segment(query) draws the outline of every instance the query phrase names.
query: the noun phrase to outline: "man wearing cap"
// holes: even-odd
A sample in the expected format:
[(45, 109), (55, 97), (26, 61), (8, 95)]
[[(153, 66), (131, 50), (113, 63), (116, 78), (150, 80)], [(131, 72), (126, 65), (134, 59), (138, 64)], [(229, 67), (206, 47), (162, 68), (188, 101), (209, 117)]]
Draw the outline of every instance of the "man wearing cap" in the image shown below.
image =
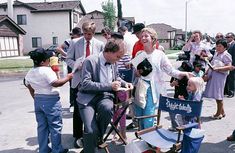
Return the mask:
[[(71, 83), (71, 87), (75, 89), (77, 94), (78, 90), (78, 86), (81, 81), (81, 66), (77, 67), (73, 67), (76, 65), (74, 61), (84, 59), (87, 57), (94, 54), (94, 55), (98, 55), (104, 48), (104, 44), (100, 41), (96, 39), (93, 37), (95, 33), (96, 26), (94, 22), (90, 21), (86, 22), (84, 22), (82, 26), (83, 35), (78, 41), (74, 42), (73, 40), (68, 50), (68, 52), (66, 62), (69, 67), (75, 70), (73, 79), (72, 79)], [(73, 135), (75, 139), (74, 147), (80, 147), (81, 145), (81, 140), (83, 132), (83, 126), (81, 118), (79, 112), (77, 103), (79, 103), (78, 98), (74, 104), (73, 123)]]

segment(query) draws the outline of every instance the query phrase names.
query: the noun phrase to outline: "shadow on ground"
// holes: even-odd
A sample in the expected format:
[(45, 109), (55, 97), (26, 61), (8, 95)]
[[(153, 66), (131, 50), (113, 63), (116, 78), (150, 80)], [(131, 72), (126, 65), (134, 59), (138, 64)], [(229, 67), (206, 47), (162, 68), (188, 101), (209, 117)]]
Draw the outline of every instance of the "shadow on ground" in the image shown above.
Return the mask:
[(199, 153), (235, 153), (235, 143), (229, 142), (225, 140), (223, 141), (222, 141), (218, 143), (208, 143), (206, 142), (202, 143), (200, 148)]
[(0, 151), (0, 153), (37, 153), (37, 149), (35, 150), (31, 150), (20, 148), (16, 148), (14, 149), (4, 150)]

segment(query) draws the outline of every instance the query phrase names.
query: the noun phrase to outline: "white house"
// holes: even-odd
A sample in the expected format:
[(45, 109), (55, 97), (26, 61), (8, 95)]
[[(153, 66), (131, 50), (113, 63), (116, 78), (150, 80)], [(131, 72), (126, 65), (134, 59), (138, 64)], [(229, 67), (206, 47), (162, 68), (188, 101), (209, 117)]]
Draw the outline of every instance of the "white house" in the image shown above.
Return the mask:
[[(15, 0), (13, 6), (13, 20), (23, 29), (27, 32), (23, 37), (23, 50), (24, 54), (25, 54), (34, 49), (38, 47), (48, 47), (53, 44), (61, 44), (64, 40), (68, 38), (71, 30), (77, 25), (80, 20), (82, 16), (86, 14), (85, 10), (83, 6), (79, 0), (69, 1), (51, 2), (29, 3), (25, 3)], [(8, 10), (7, 3), (0, 3), (0, 15), (8, 15)]]

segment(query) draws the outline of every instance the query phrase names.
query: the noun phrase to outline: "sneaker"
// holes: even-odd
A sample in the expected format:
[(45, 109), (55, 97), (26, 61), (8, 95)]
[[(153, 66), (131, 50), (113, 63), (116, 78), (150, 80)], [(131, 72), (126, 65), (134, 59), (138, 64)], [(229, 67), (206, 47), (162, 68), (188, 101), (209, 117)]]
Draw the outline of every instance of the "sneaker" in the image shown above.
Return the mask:
[(70, 106), (69, 108), (69, 112), (72, 113), (74, 112), (74, 106)]
[(74, 141), (74, 147), (77, 148), (83, 148), (83, 139), (81, 138)]

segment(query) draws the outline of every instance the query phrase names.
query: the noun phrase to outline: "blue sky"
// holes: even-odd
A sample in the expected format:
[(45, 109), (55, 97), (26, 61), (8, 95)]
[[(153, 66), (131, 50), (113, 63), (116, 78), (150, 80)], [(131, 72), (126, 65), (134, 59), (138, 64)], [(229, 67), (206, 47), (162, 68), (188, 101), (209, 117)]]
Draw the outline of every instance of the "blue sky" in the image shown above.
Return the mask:
[[(234, 0), (188, 0), (188, 22), (187, 30), (201, 30), (203, 33), (207, 33), (213, 36), (218, 32), (221, 32), (225, 34), (228, 32), (235, 32), (235, 19), (232, 15), (234, 10), (233, 5), (235, 2)], [(156, 23), (165, 23), (170, 25), (176, 28), (185, 29), (185, 8), (186, 0), (121, 0), (122, 4), (123, 16), (135, 17), (136, 22), (143, 22), (147, 24)], [(87, 13), (94, 10), (98, 10), (102, 11), (101, 7), (101, 3), (107, 0), (81, 0), (81, 1)], [(44, 0), (19, 0), (25, 2), (44, 2)], [(60, 0), (46, 0), (47, 2), (54, 1), (62, 1)], [(113, 0), (113, 1), (116, 6), (116, 0)], [(0, 0), (3, 1), (8, 1), (6, 0)]]

